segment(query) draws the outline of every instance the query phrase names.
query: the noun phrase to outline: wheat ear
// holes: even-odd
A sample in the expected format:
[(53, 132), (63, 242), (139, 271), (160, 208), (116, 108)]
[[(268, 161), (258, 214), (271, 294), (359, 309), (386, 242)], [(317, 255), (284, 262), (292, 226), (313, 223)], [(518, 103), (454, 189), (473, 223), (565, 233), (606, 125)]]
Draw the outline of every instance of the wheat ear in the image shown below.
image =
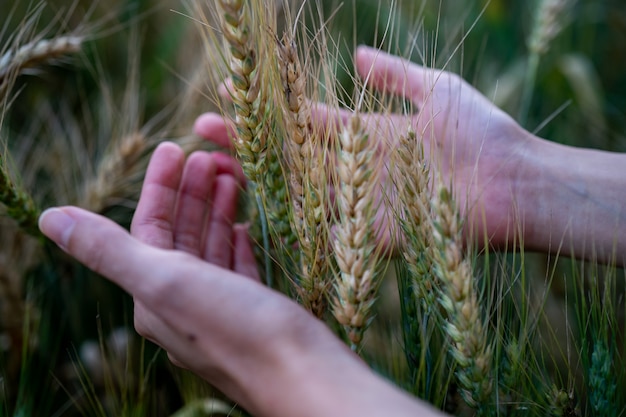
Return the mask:
[(539, 5), (536, 10), (535, 20), (532, 32), (528, 40), (528, 47), (531, 53), (536, 53), (542, 55), (548, 51), (550, 43), (553, 39), (557, 37), (564, 27), (564, 22), (563, 15), (571, 6), (575, 2), (572, 0), (540, 0)]
[(111, 206), (122, 204), (135, 197), (138, 193), (146, 155), (149, 147), (145, 136), (141, 133), (136, 133), (125, 136), (114, 144), (100, 162), (95, 176), (84, 185), (84, 197), (80, 205), (92, 211), (101, 213)]
[(12, 71), (19, 73), (26, 69), (34, 67), (43, 63), (49, 62), (67, 55), (79, 52), (85, 38), (81, 36), (66, 35), (50, 39), (37, 40), (23, 45), (15, 50), (10, 50), (0, 57), (0, 81), (7, 77)]
[(328, 265), (326, 258), (328, 240), (327, 233), (328, 228), (325, 224), (326, 179), (323, 168), (320, 164), (320, 156), (315, 154), (313, 138), (309, 131), (310, 119), (310, 110), (306, 95), (306, 80), (297, 50), (294, 34), (286, 31), (281, 41), (277, 39), (280, 75), (283, 89), (284, 116), (287, 136), (284, 146), (285, 150), (284, 154), (292, 212), (291, 218), (298, 240), (300, 251), (300, 273), (298, 285), (298, 292), (304, 306), (316, 316), (321, 318), (325, 312), (327, 294), (330, 284), (328, 278)]
[(566, 390), (558, 388), (555, 384), (550, 389), (548, 393), (546, 393), (546, 397), (548, 404), (549, 415), (556, 416), (572, 416), (576, 417), (581, 415), (578, 409), (577, 409), (573, 391), (567, 392)]
[(437, 250), (434, 252), (435, 272), (441, 287), (439, 300), (447, 315), (445, 330), (452, 342), (450, 352), (457, 365), (456, 377), (461, 388), (461, 395), (466, 403), (477, 410), (480, 414), (490, 406), (488, 402), (492, 392), (492, 350), (487, 340), (488, 334), (481, 314), (470, 262), (465, 256), (461, 248), (461, 228), (456, 208), (449, 190), (441, 185), (433, 202), (433, 241)]
[(24, 190), (11, 180), (7, 165), (6, 156), (0, 153), (0, 203), (6, 207), (8, 216), (14, 219), (23, 231), (34, 236), (41, 236), (38, 226), (38, 220), (40, 212), (29, 193)]
[(598, 338), (593, 345), (593, 351), (591, 357), (591, 364), (589, 370), (588, 383), (591, 406), (595, 416), (610, 416), (615, 409), (615, 396), (617, 387), (612, 354), (606, 343)]
[(400, 136), (396, 162), (397, 170), (401, 177), (396, 180), (396, 191), (403, 210), (399, 215), (403, 235), (407, 241), (402, 253), (415, 283), (416, 297), (421, 300), (428, 311), (435, 305), (435, 298), (433, 288), (432, 262), (433, 256), (429, 252), (433, 249), (431, 207), (431, 193), (429, 187), (429, 168), (425, 159), (422, 141), (417, 138), (414, 130), (410, 126), (407, 133)]
[(339, 181), (337, 200), (339, 215), (333, 246), (339, 271), (339, 275), (335, 284), (336, 294), (333, 304), (333, 312), (339, 323), (343, 325), (353, 349), (359, 348), (363, 335), (371, 320), (371, 310), (375, 300), (379, 282), (377, 270), (377, 258), (378, 250), (375, 240), (375, 215), (378, 208), (374, 199), (379, 170), (374, 159), (375, 150), (365, 131), (359, 116), (354, 114), (340, 135), (340, 153), (337, 166)]
[(221, 26), (223, 35), (229, 46), (230, 56), (230, 70), (233, 88), (232, 97), (235, 106), (237, 135), (234, 144), (243, 169), (249, 179), (259, 185), (263, 174), (266, 169), (265, 162), (268, 146), (267, 142), (268, 134), (266, 123), (267, 113), (266, 98), (262, 88), (261, 69), (259, 65), (259, 52), (254, 46), (253, 39), (250, 4), (242, 0), (219, 0), (217, 3), (221, 10)]
[(527, 119), (532, 99), (535, 82), (541, 56), (548, 52), (550, 43), (562, 30), (564, 26), (564, 21), (563, 17), (568, 8), (576, 1), (574, 0), (540, 0), (535, 15), (533, 28), (527, 42), (529, 54), (521, 102), (519, 121), (522, 125), (526, 124)]

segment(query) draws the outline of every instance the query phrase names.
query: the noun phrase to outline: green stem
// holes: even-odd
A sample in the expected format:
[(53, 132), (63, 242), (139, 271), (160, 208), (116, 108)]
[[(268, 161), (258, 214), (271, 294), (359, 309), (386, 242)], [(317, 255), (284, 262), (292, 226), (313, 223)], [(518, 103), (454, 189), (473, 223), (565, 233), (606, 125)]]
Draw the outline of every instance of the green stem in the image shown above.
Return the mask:
[(265, 262), (265, 274), (266, 284), (269, 288), (273, 288), (273, 283), (272, 262), (270, 254), (270, 238), (266, 212), (262, 200), (261, 194), (257, 185), (258, 184), (254, 184), (254, 191), (261, 224), (263, 243), (263, 247)]

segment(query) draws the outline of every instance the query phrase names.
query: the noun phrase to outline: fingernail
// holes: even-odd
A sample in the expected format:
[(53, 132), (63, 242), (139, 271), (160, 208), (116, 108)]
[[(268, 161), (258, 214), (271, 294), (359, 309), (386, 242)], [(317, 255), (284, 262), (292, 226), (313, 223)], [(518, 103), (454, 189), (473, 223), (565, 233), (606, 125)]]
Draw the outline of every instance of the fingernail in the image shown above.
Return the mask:
[(63, 210), (56, 208), (51, 208), (44, 211), (39, 218), (39, 227), (42, 233), (58, 244), (61, 248), (66, 249), (71, 232), (76, 222), (74, 218), (67, 214)]

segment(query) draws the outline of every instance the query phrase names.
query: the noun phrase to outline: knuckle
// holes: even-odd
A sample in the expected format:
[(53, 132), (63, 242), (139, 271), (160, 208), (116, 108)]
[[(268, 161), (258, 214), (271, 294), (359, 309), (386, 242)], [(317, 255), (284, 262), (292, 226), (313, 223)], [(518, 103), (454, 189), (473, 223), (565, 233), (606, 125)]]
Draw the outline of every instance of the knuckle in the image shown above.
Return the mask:
[[(181, 289), (181, 285), (184, 285), (184, 279), (185, 275), (182, 269), (173, 270), (168, 268), (162, 268), (155, 273), (150, 281), (150, 285), (146, 287), (142, 294), (142, 299), (150, 309), (161, 308), (166, 305), (171, 305), (174, 301), (180, 297)], [(168, 255), (168, 264), (175, 265), (179, 267), (190, 264), (198, 259), (187, 253), (178, 251)]]

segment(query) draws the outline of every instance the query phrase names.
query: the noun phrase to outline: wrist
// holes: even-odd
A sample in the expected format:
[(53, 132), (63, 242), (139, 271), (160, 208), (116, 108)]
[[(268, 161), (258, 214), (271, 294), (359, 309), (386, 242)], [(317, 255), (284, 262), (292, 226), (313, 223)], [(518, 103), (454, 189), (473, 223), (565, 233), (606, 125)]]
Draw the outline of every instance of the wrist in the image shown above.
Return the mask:
[(306, 314), (304, 320), (290, 336), (284, 339), (280, 346), (275, 346), (273, 364), (264, 376), (258, 375), (256, 387), (250, 387), (254, 392), (253, 404), (255, 415), (259, 416), (286, 417), (315, 417), (325, 415), (357, 416), (361, 417), (387, 415), (393, 415), (399, 417), (419, 415), (428, 416), (441, 415), (429, 406), (421, 403), (372, 372), (362, 360), (351, 351), (321, 322)]
[(623, 213), (623, 197), (626, 193), (623, 177), (619, 175), (626, 160), (622, 154), (596, 150), (577, 148), (534, 138), (532, 148), (528, 155), (526, 177), (521, 183), (518, 200), (522, 217), (524, 246), (529, 249), (562, 254), (605, 262), (616, 261), (621, 265), (624, 259), (615, 259), (616, 255), (623, 254), (626, 246), (623, 236), (626, 231), (626, 220)]

